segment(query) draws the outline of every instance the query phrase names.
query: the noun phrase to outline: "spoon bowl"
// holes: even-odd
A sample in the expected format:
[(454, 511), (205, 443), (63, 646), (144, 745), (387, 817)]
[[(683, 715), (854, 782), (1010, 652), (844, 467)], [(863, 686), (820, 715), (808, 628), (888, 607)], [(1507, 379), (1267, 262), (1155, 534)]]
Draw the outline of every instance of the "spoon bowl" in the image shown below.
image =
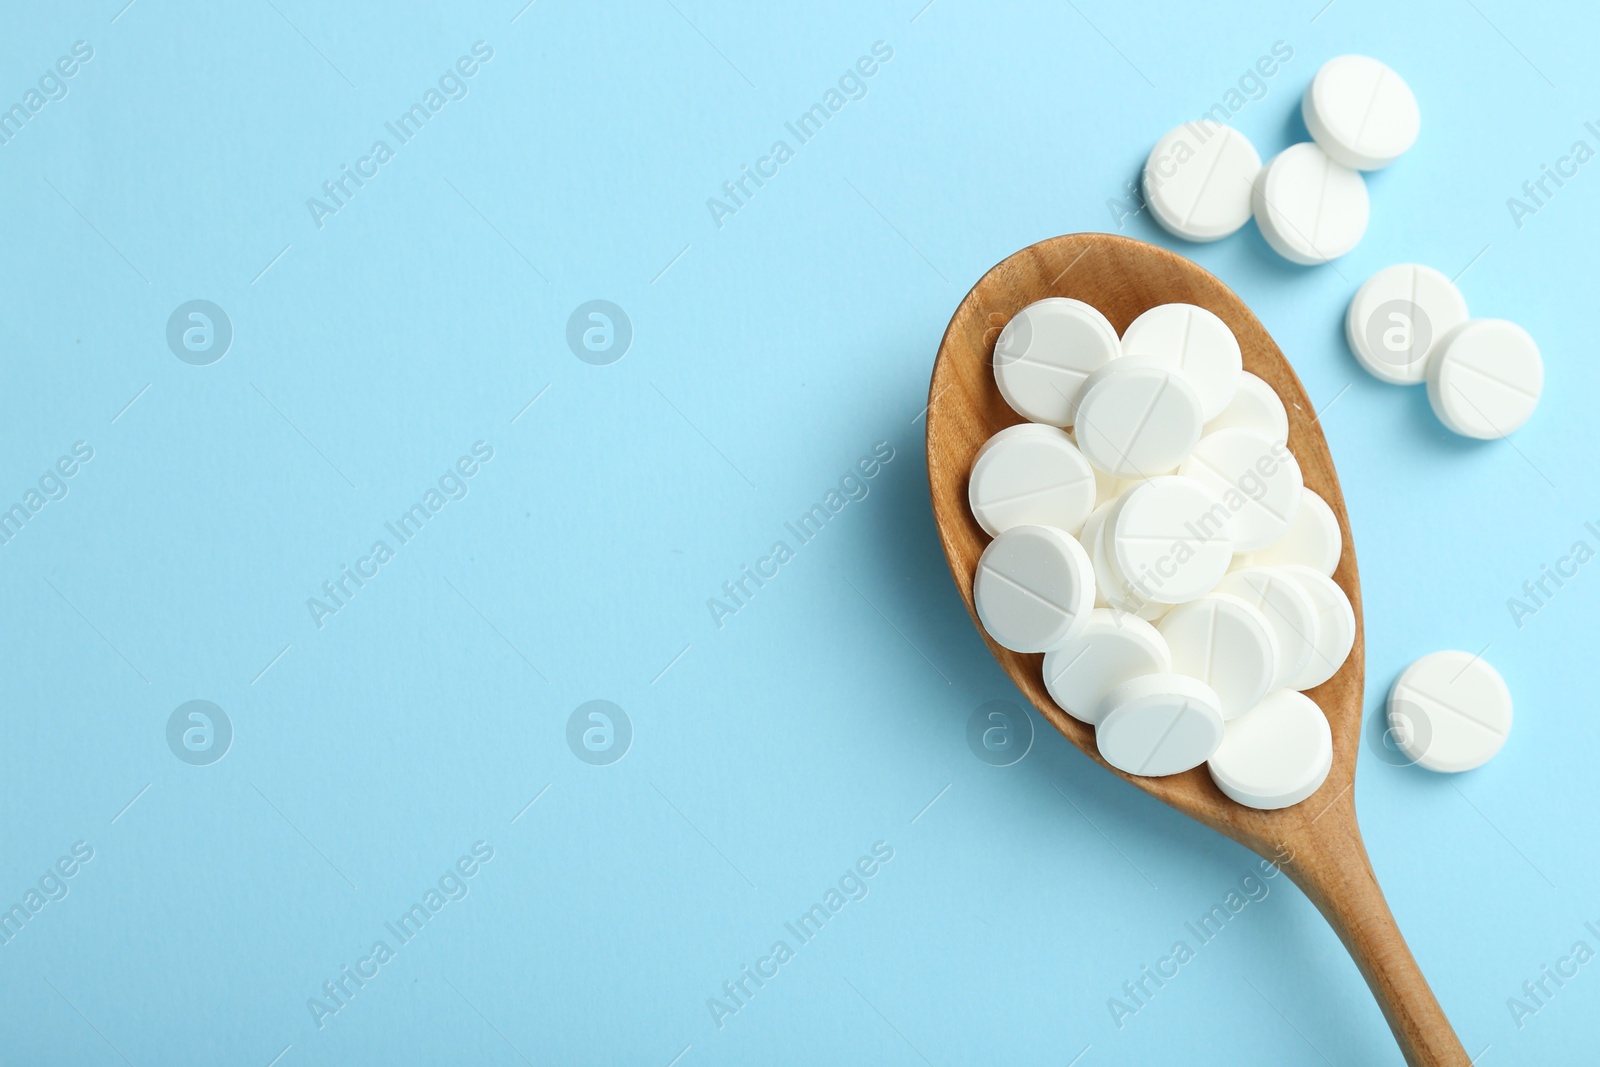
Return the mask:
[(1364, 644), (1359, 580), (1347, 512), (1331, 455), (1311, 402), (1282, 352), (1242, 300), (1213, 275), (1183, 257), (1160, 247), (1111, 234), (1087, 233), (1050, 238), (1011, 255), (987, 272), (958, 305), (941, 343), (932, 376), (926, 423), (930, 487), (936, 525), (958, 588), (981, 634), (972, 592), (978, 559), (989, 540), (970, 512), (967, 482), (976, 452), (995, 432), (1025, 420), (1003, 401), (993, 376), (993, 347), (1002, 327), (1023, 307), (1049, 296), (1073, 297), (1098, 308), (1121, 334), (1135, 317), (1153, 306), (1181, 301), (1215, 312), (1241, 343), (1244, 369), (1267, 381), (1283, 401), (1289, 417), (1288, 446), (1299, 463), (1305, 483), (1325, 500), (1338, 518), (1344, 547), (1333, 579), (1350, 599), (1358, 626), (1352, 652), (1336, 674), (1308, 694), (1330, 719), (1334, 751), (1332, 769), (1318, 791), (1299, 804), (1273, 811), (1250, 809), (1224, 796), (1203, 767), (1167, 777), (1138, 777), (1113, 768), (1098, 754), (1093, 727), (1068, 715), (1051, 700), (1042, 680), (1042, 655), (1011, 652), (983, 634), (993, 655), (1037, 710), (1088, 757), (1137, 787), (1280, 866), (1320, 910), (1344, 943), (1373, 992), (1408, 1063), (1416, 1065), (1467, 1065), (1471, 1063), (1400, 934), (1370, 865), (1357, 824), (1353, 788), (1363, 706)]

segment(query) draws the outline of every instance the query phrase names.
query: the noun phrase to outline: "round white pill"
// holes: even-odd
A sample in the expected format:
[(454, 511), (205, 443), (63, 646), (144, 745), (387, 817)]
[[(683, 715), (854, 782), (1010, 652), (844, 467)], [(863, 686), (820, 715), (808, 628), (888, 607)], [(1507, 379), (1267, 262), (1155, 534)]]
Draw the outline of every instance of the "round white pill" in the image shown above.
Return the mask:
[(1331, 157), (1347, 167), (1372, 171), (1389, 165), (1414, 144), (1420, 129), (1420, 113), (1415, 97), (1406, 82), (1385, 64), (1368, 56), (1346, 55), (1330, 59), (1318, 70), (1302, 100), (1302, 115), (1312, 138)]
[(1482, 439), (1504, 438), (1524, 424), (1537, 406), (1543, 387), (1543, 363), (1538, 346), (1523, 328), (1506, 320), (1472, 320), (1460, 326), (1441, 339), (1436, 357), (1429, 362), (1427, 384), (1429, 401), (1440, 421), (1457, 434)]
[(1317, 620), (1314, 632), (1313, 652), (1304, 669), (1287, 683), (1287, 688), (1303, 691), (1316, 688), (1337, 673), (1350, 655), (1356, 635), (1356, 621), (1352, 605), (1342, 589), (1329, 577), (1310, 567), (1289, 563), (1275, 569), (1298, 583), (1311, 600)]
[(1094, 602), (1094, 580), (1091, 562), (1079, 543), (1063, 531), (1041, 526), (1019, 526), (1006, 531), (994, 539), (981, 555), (974, 581), (975, 607), (987, 633), (1003, 646), (1017, 652), (1043, 652), (1064, 642), (1085, 624)]
[(1348, 345), (1362, 367), (1381, 380), (1395, 384), (1416, 384), (1425, 380), (1429, 361), (1442, 337), (1468, 320), (1467, 304), (1459, 289), (1439, 271), (1417, 264), (1399, 264), (1380, 270), (1359, 287), (1346, 312), (1345, 332)]
[(1168, 605), (1190, 601), (1208, 592), (1226, 572), (1233, 554), (1232, 521), (1227, 509), (1201, 482), (1179, 475), (1167, 475), (1141, 483), (1124, 495), (1115, 506), (1102, 533), (1108, 554), (1131, 594), (1142, 599)]
[(1287, 807), (1308, 798), (1323, 784), (1332, 767), (1333, 748), (1330, 724), (1318, 705), (1302, 694), (1291, 690), (1276, 690), (1246, 714), (1227, 723), (1221, 745), (1208, 761), (1208, 770), (1219, 789), (1234, 801), (1254, 809), (1272, 810)]
[(992, 536), (1019, 525), (1051, 526), (1076, 534), (1093, 508), (1096, 495), (1095, 473), (1064, 431), (1048, 425), (1025, 423), (1001, 430), (980, 447), (969, 480), (969, 504), (980, 526)]
[[(1156, 602), (1140, 594), (1117, 569), (1108, 547), (1107, 524), (1118, 500), (1096, 511), (1100, 519), (1097, 524), (1094, 516), (1086, 523), (1084, 547), (1090, 556), (1096, 579), (1097, 606), (1107, 607), (1119, 613), (1132, 615), (1143, 620), (1152, 621), (1164, 614), (1171, 606)], [(1092, 526), (1094, 536), (1092, 541), (1087, 539)]]
[(1303, 142), (1286, 149), (1265, 166), (1256, 182), (1254, 200), (1256, 219), (1266, 242), (1283, 257), (1302, 266), (1326, 263), (1350, 251), (1360, 241), (1368, 223), (1370, 207), (1367, 190), (1361, 174), (1332, 160), (1315, 143)]
[(1172, 470), (1184, 460), (1200, 438), (1204, 422), (1200, 396), (1184, 374), (1164, 361), (1148, 357), (1125, 356), (1101, 367), (1088, 376), (1080, 392), (1075, 414), (1076, 438), (1082, 453), (1096, 469), (1119, 478), (1148, 477)]
[(1180, 467), (1180, 473), (1202, 483), (1216, 495), (1233, 514), (1232, 535), (1237, 551), (1246, 552), (1264, 548), (1282, 538), (1290, 529), (1301, 505), (1303, 484), (1300, 468), (1284, 442), (1247, 429), (1225, 429), (1202, 437), (1187, 460)]
[(1291, 564), (1303, 565), (1323, 575), (1331, 577), (1337, 567), (1342, 551), (1342, 534), (1337, 518), (1328, 504), (1312, 489), (1302, 488), (1300, 506), (1287, 532), (1278, 540), (1261, 549), (1237, 556), (1233, 568)]
[(1388, 717), (1394, 741), (1407, 756), (1428, 770), (1455, 773), (1479, 767), (1496, 754), (1504, 743), (1512, 723), (1512, 699), (1506, 684), (1497, 671), (1481, 658), (1459, 651), (1444, 651), (1426, 655), (1409, 666), (1396, 680), (1388, 698)]
[(1122, 334), (1122, 350), (1125, 356), (1151, 356), (1179, 369), (1200, 395), (1203, 418), (1208, 421), (1220, 415), (1227, 407), (1237, 390), (1242, 369), (1242, 356), (1238, 341), (1225, 322), (1209, 310), (1191, 304), (1175, 303), (1155, 306), (1140, 314)]
[(996, 384), (1007, 404), (1030, 421), (1057, 426), (1070, 425), (1069, 407), (1089, 373), (1120, 354), (1120, 342), (1114, 327), (1098, 310), (1079, 300), (1052, 296), (1029, 305), (1014, 315), (997, 338), (994, 355)]
[(1244, 135), (1230, 127), (1202, 120), (1175, 128), (1160, 139), (1150, 153), (1142, 173), (1145, 199), (1159, 225), (1180, 238), (1198, 242), (1213, 241), (1236, 232), (1251, 216), (1251, 184), (1262, 166), (1258, 152)]
[(1167, 643), (1155, 627), (1142, 620), (1124, 613), (1101, 608), (1092, 611), (1084, 628), (1058, 648), (1046, 653), (1043, 665), (1043, 680), (1053, 700), (1067, 713), (1090, 724), (1096, 724), (1106, 695), (1116, 686), (1143, 675), (1172, 672), (1172, 665)]
[(1316, 605), (1299, 582), (1279, 568), (1251, 567), (1229, 573), (1217, 584), (1215, 592), (1236, 596), (1259, 608), (1273, 630), (1279, 657), (1272, 688), (1287, 688), (1306, 671), (1317, 647), (1319, 618)]
[(1255, 430), (1273, 440), (1286, 440), (1288, 435), (1288, 419), (1285, 406), (1271, 386), (1261, 378), (1249, 372), (1244, 372), (1239, 376), (1238, 385), (1232, 400), (1224, 411), (1206, 424), (1203, 435), (1224, 429), (1239, 428)]
[(1224, 724), (1216, 693), (1201, 681), (1176, 674), (1145, 675), (1117, 686), (1107, 695), (1096, 735), (1099, 753), (1111, 765), (1133, 775), (1158, 776), (1180, 773), (1202, 764), (1216, 751), (1223, 738)]
[(1166, 640), (1171, 654), (1172, 672), (1205, 681), (1216, 693), (1223, 719), (1232, 719), (1254, 708), (1268, 692), (1275, 678), (1278, 656), (1273, 631), (1261, 611), (1239, 598), (1224, 594), (1211, 594), (1173, 608), (1160, 622), (1159, 632)]

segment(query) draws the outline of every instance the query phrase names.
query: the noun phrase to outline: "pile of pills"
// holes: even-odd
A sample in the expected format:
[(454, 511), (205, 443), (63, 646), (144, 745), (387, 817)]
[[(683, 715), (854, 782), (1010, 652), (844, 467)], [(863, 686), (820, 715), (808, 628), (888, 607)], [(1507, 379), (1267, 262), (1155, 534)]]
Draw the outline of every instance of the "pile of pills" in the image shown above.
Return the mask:
[(1539, 347), (1522, 327), (1503, 319), (1469, 319), (1466, 300), (1454, 283), (1437, 270), (1417, 264), (1400, 264), (1379, 270), (1356, 291), (1345, 317), (1346, 341), (1360, 365), (1382, 381), (1402, 385), (1426, 383), (1431, 406), (1442, 423), (1456, 434), (1482, 439), (1506, 437), (1526, 422), (1539, 402), (1543, 387), (1543, 365)]
[(1289, 418), (1282, 402), (1267, 382), (1243, 370), (1239, 342), (1223, 320), (1198, 305), (1170, 304), (1150, 308), (1119, 334), (1098, 310), (1079, 300), (1048, 297), (1017, 312), (995, 342), (994, 369), (1000, 393), (1028, 422), (1001, 430), (979, 449), (968, 485), (973, 516), (991, 538), (973, 577), (977, 616), (992, 639), (1013, 651), (1043, 653), (1043, 680), (1051, 696), (1067, 713), (1094, 726), (1100, 755), (1132, 775), (1170, 775), (1206, 764), (1219, 789), (1240, 804), (1269, 810), (1295, 804), (1314, 793), (1332, 768), (1330, 723), (1304, 692), (1332, 678), (1352, 650), (1357, 627), (1351, 603), (1331, 577), (1339, 561), (1343, 534), (1329, 505), (1303, 484), (1301, 469), (1286, 444)]
[(1254, 217), (1267, 244), (1292, 263), (1314, 265), (1330, 261), (1352, 250), (1366, 231), (1370, 210), (1366, 184), (1360, 172), (1385, 168), (1412, 146), (1421, 126), (1416, 99), (1402, 78), (1379, 60), (1348, 54), (1330, 60), (1320, 68), (1302, 99), (1302, 114), (1313, 141), (1292, 145), (1263, 166), (1258, 152), (1241, 132), (1207, 119), (1185, 124), (1159, 139), (1142, 172), (1145, 202), (1158, 222), (1172, 234), (1191, 241), (1213, 241), (1232, 234)]

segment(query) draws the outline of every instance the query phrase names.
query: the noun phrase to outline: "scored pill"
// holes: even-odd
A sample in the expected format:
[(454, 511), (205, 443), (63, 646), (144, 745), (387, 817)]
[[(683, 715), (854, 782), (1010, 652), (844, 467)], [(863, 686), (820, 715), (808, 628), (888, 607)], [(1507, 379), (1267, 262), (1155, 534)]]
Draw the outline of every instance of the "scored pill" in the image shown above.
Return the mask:
[(1502, 748), (1512, 723), (1512, 698), (1502, 676), (1481, 657), (1458, 651), (1441, 651), (1419, 658), (1401, 674), (1390, 691), (1387, 705), (1391, 736), (1409, 758), (1426, 769), (1453, 774), (1483, 765)]
[(1092, 612), (1085, 627), (1060, 647), (1046, 653), (1042, 673), (1050, 697), (1072, 716), (1092, 724), (1097, 723), (1106, 695), (1116, 686), (1143, 675), (1172, 671), (1171, 657), (1164, 637), (1151, 624), (1128, 614), (1099, 607)]
[(1242, 356), (1239, 342), (1227, 324), (1213, 312), (1192, 304), (1172, 303), (1152, 307), (1138, 316), (1122, 334), (1122, 348), (1125, 356), (1151, 356), (1163, 361), (1183, 372), (1200, 396), (1203, 419), (1209, 421), (1221, 415), (1230, 404), (1238, 388), (1242, 369)]
[(1017, 652), (1043, 652), (1063, 642), (1084, 625), (1093, 607), (1094, 585), (1092, 565), (1082, 546), (1066, 532), (1043, 526), (1019, 526), (998, 535), (982, 553), (974, 580), (974, 601), (979, 618), (988, 634), (1002, 646)]
[(1224, 725), (1216, 693), (1202, 681), (1176, 674), (1154, 674), (1140, 677), (1113, 688), (1106, 698), (1096, 735), (1099, 752), (1107, 762), (1131, 775), (1152, 776), (1175, 774), (1201, 765), (1215, 752), (1223, 739)]
[(1200, 397), (1186, 375), (1164, 360), (1146, 356), (1124, 356), (1099, 368), (1086, 378), (1075, 407), (1076, 439), (1081, 452), (1096, 469), (1118, 478), (1144, 478), (1172, 471), (1187, 457), (1199, 439), (1205, 422)]
[(1147, 159), (1142, 176), (1145, 201), (1158, 223), (1176, 236), (1195, 242), (1213, 241), (1232, 234), (1245, 225), (1252, 213), (1250, 186), (1261, 166), (1260, 156), (1247, 138), (1238, 130), (1203, 120), (1172, 129), (1157, 142)]
[(1525, 424), (1541, 398), (1544, 377), (1542, 359), (1537, 345), (1523, 328), (1506, 320), (1472, 320), (1458, 327), (1440, 341), (1438, 354), (1429, 362), (1427, 385), (1429, 401), (1440, 421), (1457, 434), (1482, 439), (1503, 438)]
[(1387, 65), (1369, 56), (1345, 55), (1331, 58), (1318, 70), (1302, 99), (1302, 115), (1312, 138), (1329, 156), (1346, 166), (1360, 170), (1375, 170), (1388, 166), (1413, 145), (1420, 130), (1420, 113), (1417, 102), (1407, 83)]
[(1166, 475), (1139, 484), (1123, 496), (1108, 519), (1103, 535), (1108, 541), (1107, 551), (1128, 587), (1144, 599), (1164, 604), (1178, 604), (1209, 592), (1226, 573), (1234, 551), (1231, 516), (1215, 495), (1202, 483), (1181, 475)]
[(1063, 430), (1047, 425), (1024, 423), (1001, 430), (980, 448), (969, 481), (969, 504), (977, 521), (991, 537), (1019, 525), (1049, 525), (1076, 535), (1094, 507), (1097, 491), (1094, 471)]
[(1223, 719), (1233, 719), (1254, 707), (1272, 687), (1277, 667), (1276, 639), (1269, 623), (1259, 609), (1238, 598), (1224, 594), (1211, 594), (1178, 606), (1162, 619), (1158, 628), (1170, 648), (1173, 671), (1206, 682), (1217, 694)]
[(1090, 372), (1120, 355), (1120, 341), (1114, 327), (1098, 310), (1079, 300), (1053, 296), (1026, 306), (1007, 323), (996, 340), (993, 361), (997, 387), (1008, 404), (1028, 420), (1060, 427), (1071, 425), (1070, 405)]
[(1351, 251), (1365, 234), (1371, 207), (1362, 174), (1331, 159), (1316, 143), (1304, 142), (1287, 148), (1264, 167), (1255, 185), (1254, 204), (1258, 226), (1269, 245), (1284, 258), (1301, 265), (1316, 265), (1330, 261)]

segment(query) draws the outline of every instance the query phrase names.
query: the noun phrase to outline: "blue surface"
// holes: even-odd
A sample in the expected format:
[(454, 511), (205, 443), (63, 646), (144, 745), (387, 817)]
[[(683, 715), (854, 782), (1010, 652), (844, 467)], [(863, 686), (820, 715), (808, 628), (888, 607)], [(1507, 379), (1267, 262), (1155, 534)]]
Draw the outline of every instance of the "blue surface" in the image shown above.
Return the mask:
[[(1403, 72), (1421, 101), (1425, 128), (1412, 154), (1371, 179), (1372, 229), (1344, 261), (1309, 271), (1276, 259), (1254, 228), (1213, 246), (1179, 246), (1242, 294), (1284, 347), (1317, 404), (1343, 478), (1365, 586), (1370, 713), (1405, 663), (1436, 648), (1484, 649), (1518, 699), (1517, 729), (1495, 762), (1455, 779), (1384, 763), (1364, 747), (1356, 788), (1371, 854), (1403, 929), (1469, 1050), (1489, 1065), (1590, 1059), (1600, 965), (1585, 966), (1519, 1026), (1506, 1002), (1598, 928), (1593, 639), (1600, 564), (1589, 565), (1519, 629), (1506, 602), (1596, 524), (1592, 301), (1600, 164), (1590, 164), (1517, 226), (1506, 200), (1594, 130), (1593, 5), (1443, 2), (993, 5), (951, 0), (754, 7), (706, 0), (366, 5), (101, 1), (10, 9), (0, 41), (0, 103), (18, 101), (69, 56), (1, 150), (0, 503), (39, 504), (0, 550), (5, 627), (0, 904), (39, 905), (0, 948), (7, 1064), (668, 1063), (1387, 1063), (1399, 1057), (1355, 969), (1311, 906), (1283, 878), (1253, 882), (1254, 857), (1110, 777), (1043, 726), (1020, 763), (991, 767), (968, 750), (967, 721), (986, 701), (1020, 702), (962, 611), (929, 521), (921, 416), (934, 349), (955, 304), (985, 268), (1053, 233), (1120, 227), (1111, 207), (1161, 132), (1212, 107), (1280, 40), (1294, 53), (1232, 120), (1268, 155), (1304, 137), (1299, 95), (1326, 57), (1367, 51)], [(1456, 273), (1476, 315), (1520, 321), (1544, 347), (1549, 377), (1542, 409), (1512, 443), (1469, 443), (1442, 430), (1422, 395), (1365, 377), (1342, 345), (1341, 314), (1362, 278), (1405, 259)], [(1107, 1003), (1239, 886), (1256, 899), (1119, 1028)], [(223, 308), (234, 334), (223, 358), (167, 344), (168, 317), (191, 299)], [(876, 45), (829, 121), (803, 143), (786, 129)], [(624, 308), (632, 344), (609, 364), (602, 319), (567, 320), (591, 299)], [(756, 165), (774, 174), (729, 215), (706, 203)], [(808, 543), (786, 528), (833, 490), (839, 510)], [(808, 941), (787, 928), (833, 887), (839, 908)], [(438, 107), (405, 143), (386, 129), (433, 87)], [(722, 592), (747, 566), (777, 573), (734, 604)], [(168, 720), (192, 699), (220, 707), (233, 736), (222, 748), (222, 718)], [(321, 190), (345, 165), (371, 175), (333, 203)], [(386, 527), (420, 502), (427, 522), (403, 541)], [(1175, 245), (1139, 214), (1121, 232)], [(390, 929), (416, 903), (421, 934)]]

